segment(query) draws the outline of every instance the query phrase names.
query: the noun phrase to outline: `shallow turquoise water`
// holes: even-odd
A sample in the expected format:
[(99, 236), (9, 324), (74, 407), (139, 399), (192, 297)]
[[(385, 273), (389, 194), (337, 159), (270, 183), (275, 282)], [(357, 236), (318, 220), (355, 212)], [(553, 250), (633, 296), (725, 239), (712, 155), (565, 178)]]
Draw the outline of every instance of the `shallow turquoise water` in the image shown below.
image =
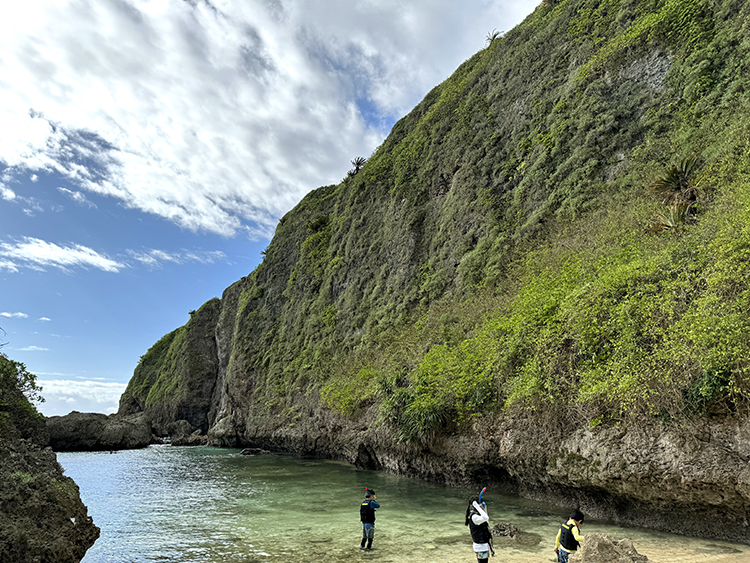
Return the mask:
[[(81, 563), (165, 562), (196, 563), (254, 563), (283, 559), (311, 563), (323, 562), (376, 561), (380, 563), (423, 562), (430, 563), (475, 562), (467, 529), (463, 524), (467, 498), (478, 491), (450, 488), (418, 480), (372, 471), (359, 471), (347, 463), (303, 459), (282, 455), (241, 456), (239, 450), (154, 446), (145, 449), (107, 453), (57, 453), (66, 474), (76, 481), (90, 513), (102, 534)], [(559, 524), (568, 511), (515, 498), (504, 497), (486, 492), (491, 525), (507, 522), (542, 538), (538, 544), (523, 547), (498, 537), (496, 541), (497, 561), (538, 562), (555, 560), (551, 550)], [(653, 561), (750, 561), (750, 547), (686, 538), (637, 529), (628, 529), (587, 521), (583, 529), (631, 539), (639, 552), (647, 554)], [(359, 506), (366, 486), (375, 489), (382, 509), (378, 510), (373, 552), (360, 552)]]

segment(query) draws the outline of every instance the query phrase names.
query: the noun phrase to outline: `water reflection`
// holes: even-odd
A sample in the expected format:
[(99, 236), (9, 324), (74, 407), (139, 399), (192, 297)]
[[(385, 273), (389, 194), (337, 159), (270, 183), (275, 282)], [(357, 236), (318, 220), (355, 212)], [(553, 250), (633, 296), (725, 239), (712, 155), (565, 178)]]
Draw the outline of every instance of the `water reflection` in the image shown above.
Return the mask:
[[(226, 563), (266, 562), (278, 556), (308, 563), (357, 561), (449, 563), (474, 560), (468, 532), (463, 524), (466, 499), (477, 492), (454, 488), (383, 473), (357, 470), (348, 464), (321, 460), (304, 460), (282, 455), (240, 456), (239, 450), (155, 446), (142, 450), (107, 453), (59, 453), (58, 460), (80, 487), (82, 497), (102, 534), (81, 563), (133, 562)], [(485, 495), (492, 524), (507, 522), (528, 533), (524, 541), (496, 538), (497, 561), (529, 562), (554, 561), (553, 540), (566, 510), (553, 509), (522, 499), (497, 496), (488, 491)], [(750, 549), (742, 545), (680, 537), (643, 530), (620, 528), (586, 520), (583, 533), (594, 531), (632, 540), (639, 551), (658, 563), (711, 562), (736, 563), (750, 560)], [(382, 508), (378, 511), (373, 552), (360, 551), (359, 505), (366, 486), (375, 489)]]

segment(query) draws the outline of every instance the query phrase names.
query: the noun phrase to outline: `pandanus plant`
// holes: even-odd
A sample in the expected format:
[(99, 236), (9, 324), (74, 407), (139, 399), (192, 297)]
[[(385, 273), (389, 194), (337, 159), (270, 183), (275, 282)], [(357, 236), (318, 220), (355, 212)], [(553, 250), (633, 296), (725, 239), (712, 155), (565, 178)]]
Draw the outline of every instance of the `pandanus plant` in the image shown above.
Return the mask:
[(495, 41), (499, 39), (503, 36), (503, 32), (501, 32), (496, 29), (493, 30), (493, 31), (487, 34), (486, 39), (486, 47), (488, 47)]
[(689, 222), (694, 212), (694, 206), (697, 200), (698, 193), (694, 181), (698, 163), (698, 159), (694, 156), (684, 158), (680, 163), (669, 167), (649, 188), (650, 192), (662, 198), (662, 204), (667, 207), (667, 212), (656, 217), (649, 230), (655, 232), (667, 229), (674, 229), (682, 223)]
[(352, 160), (351, 159), (351, 164), (355, 167), (348, 171), (347, 177), (353, 177), (359, 172), (366, 162), (366, 158), (359, 156)]

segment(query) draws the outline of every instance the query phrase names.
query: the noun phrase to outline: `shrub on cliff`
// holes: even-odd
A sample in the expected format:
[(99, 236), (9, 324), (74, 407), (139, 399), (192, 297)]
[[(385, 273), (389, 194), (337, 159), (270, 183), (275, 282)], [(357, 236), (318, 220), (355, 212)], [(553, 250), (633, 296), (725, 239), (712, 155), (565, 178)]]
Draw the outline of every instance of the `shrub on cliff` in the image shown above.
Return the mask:
[(8, 431), (12, 428), (24, 439), (30, 439), (39, 444), (45, 444), (47, 439), (44, 419), (31, 402), (44, 401), (40, 394), (41, 389), (36, 383), (36, 376), (28, 371), (24, 364), (10, 359), (4, 354), (0, 352), (0, 425)]

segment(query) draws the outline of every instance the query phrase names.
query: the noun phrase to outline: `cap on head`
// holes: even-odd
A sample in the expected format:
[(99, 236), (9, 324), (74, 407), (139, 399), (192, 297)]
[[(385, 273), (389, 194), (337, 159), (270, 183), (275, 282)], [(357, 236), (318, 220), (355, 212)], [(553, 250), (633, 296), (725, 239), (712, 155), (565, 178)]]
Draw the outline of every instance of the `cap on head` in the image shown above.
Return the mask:
[(582, 521), (584, 520), (584, 515), (579, 509), (575, 509), (570, 515), (570, 519), (583, 522)]
[(366, 498), (370, 498), (375, 495), (375, 494), (374, 490), (368, 489), (367, 491), (366, 489), (365, 496)]

